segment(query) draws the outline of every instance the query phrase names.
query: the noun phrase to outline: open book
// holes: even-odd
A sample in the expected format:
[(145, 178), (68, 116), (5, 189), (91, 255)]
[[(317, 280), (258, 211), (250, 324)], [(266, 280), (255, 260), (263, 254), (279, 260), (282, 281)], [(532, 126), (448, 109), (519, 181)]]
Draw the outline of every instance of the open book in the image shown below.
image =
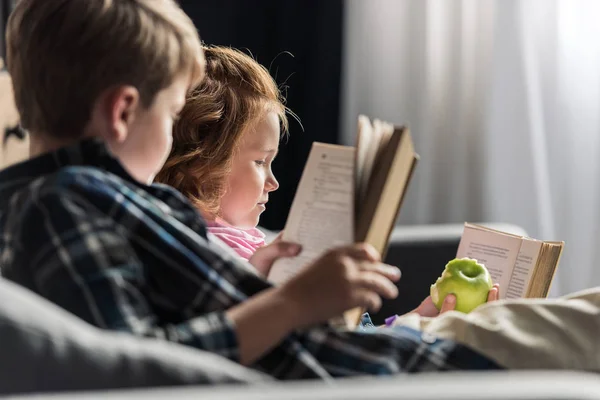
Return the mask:
[[(368, 242), (384, 256), (403, 199), (418, 159), (410, 133), (408, 129), (377, 120), (371, 121), (365, 115), (358, 118), (358, 127), (356, 147), (333, 145), (315, 142), (312, 147), (291, 207), (283, 235), (283, 240), (299, 243), (304, 247), (302, 253), (296, 258), (278, 260), (271, 269), (268, 279), (277, 284), (284, 282), (293, 276), (302, 268), (331, 248), (359, 242)], [(358, 324), (363, 310), (355, 309), (346, 313), (343, 320), (346, 326), (353, 328)]]
[(487, 267), (494, 282), (500, 284), (500, 298), (512, 299), (517, 298), (543, 298), (547, 296), (558, 265), (565, 242), (547, 242), (510, 234), (465, 222), (464, 231), (458, 249), (457, 258), (469, 257), (476, 259)]

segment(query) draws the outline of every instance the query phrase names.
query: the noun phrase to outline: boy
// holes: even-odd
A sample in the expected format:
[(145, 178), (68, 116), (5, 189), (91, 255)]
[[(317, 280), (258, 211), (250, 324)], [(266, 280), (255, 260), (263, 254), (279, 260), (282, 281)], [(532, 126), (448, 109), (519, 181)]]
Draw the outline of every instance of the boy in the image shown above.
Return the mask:
[[(497, 363), (466, 346), (405, 327), (369, 332), (338, 332), (321, 323), (356, 305), (376, 309), (383, 297), (395, 297), (399, 270), (380, 263), (378, 256), (369, 246), (357, 245), (331, 251), (286, 284), (275, 289), (207, 241), (204, 223), (192, 206), (179, 193), (165, 186), (148, 186), (164, 162), (171, 146), (171, 124), (184, 103), (186, 91), (203, 75), (203, 60), (199, 40), (192, 23), (172, 0), (20, 0), (8, 23), (8, 66), (14, 82), (15, 97), (24, 127), (31, 132), (30, 160), (0, 172), (0, 263), (3, 274), (98, 327), (157, 337), (212, 352), (264, 371), (278, 379), (318, 378), (431, 370), (499, 368)], [(295, 254), (282, 244), (280, 256)]]

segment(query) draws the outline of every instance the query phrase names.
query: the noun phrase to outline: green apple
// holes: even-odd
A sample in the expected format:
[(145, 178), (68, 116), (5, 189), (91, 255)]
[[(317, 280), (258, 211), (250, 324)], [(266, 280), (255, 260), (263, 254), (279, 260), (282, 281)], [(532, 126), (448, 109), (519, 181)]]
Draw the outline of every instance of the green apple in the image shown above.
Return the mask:
[(438, 310), (441, 309), (444, 300), (447, 295), (452, 294), (456, 295), (456, 303), (455, 310), (465, 313), (469, 313), (478, 306), (487, 302), (488, 294), (493, 285), (492, 279), (486, 267), (475, 260), (470, 258), (460, 258), (448, 262), (442, 274), (430, 288), (430, 294), (433, 301)]

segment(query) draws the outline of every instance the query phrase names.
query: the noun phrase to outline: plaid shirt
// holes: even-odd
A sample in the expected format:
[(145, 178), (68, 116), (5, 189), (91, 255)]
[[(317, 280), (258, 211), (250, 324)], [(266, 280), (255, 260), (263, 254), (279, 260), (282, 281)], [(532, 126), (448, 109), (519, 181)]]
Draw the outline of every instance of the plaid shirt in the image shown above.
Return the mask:
[[(92, 139), (30, 160), (0, 172), (0, 264), (5, 277), (23, 285), (92, 324), (102, 328), (129, 332), (135, 335), (155, 337), (212, 352), (237, 361), (239, 357), (235, 328), (224, 312), (271, 285), (250, 271), (247, 265), (208, 240), (204, 222), (190, 203), (179, 192), (163, 185), (145, 186), (134, 181), (100, 141)], [(340, 331), (324, 324), (291, 334), (252, 366), (279, 379), (321, 378), (441, 370), (499, 368), (493, 362), (463, 346), (402, 327)], [(265, 329), (269, 329), (269, 321), (264, 321)]]

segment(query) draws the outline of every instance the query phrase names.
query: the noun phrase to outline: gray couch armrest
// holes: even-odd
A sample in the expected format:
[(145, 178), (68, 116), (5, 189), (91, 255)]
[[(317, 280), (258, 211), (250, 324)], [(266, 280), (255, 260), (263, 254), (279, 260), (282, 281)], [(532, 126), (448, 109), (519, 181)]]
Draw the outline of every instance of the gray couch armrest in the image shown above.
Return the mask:
[[(210, 400), (333, 400), (518, 400), (600, 400), (600, 376), (593, 374), (562, 371), (557, 372), (539, 371), (519, 372), (509, 371), (507, 372), (483, 372), (473, 373), (457, 372), (435, 373), (385, 378), (358, 378), (346, 380), (339, 380), (334, 383), (316, 382), (275, 383), (264, 387), (236, 387), (220, 386), (208, 388), (189, 388), (123, 391), (111, 393), (76, 393), (59, 398), (64, 399), (110, 399), (149, 400), (175, 398), (179, 400), (195, 399)], [(57, 398), (53, 396), (34, 396), (37, 400)]]
[(272, 379), (216, 355), (159, 340), (137, 338), (131, 334), (102, 331), (87, 324), (35, 294), (0, 277), (0, 395), (10, 393), (66, 391), (138, 387), (147, 387), (210, 383), (258, 383)]

